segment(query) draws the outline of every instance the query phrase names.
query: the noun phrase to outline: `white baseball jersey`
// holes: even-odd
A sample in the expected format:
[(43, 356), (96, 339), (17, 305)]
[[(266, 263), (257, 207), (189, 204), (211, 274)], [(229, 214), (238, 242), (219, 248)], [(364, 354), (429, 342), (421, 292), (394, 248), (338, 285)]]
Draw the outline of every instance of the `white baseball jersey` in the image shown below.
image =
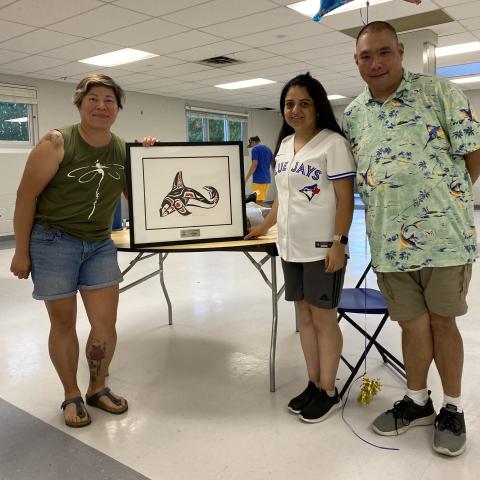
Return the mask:
[(334, 180), (357, 175), (355, 165), (348, 141), (340, 135), (324, 128), (295, 154), (294, 149), (294, 134), (283, 139), (276, 157), (275, 178), (279, 202), (277, 218), (278, 239), (277, 243), (279, 254), (284, 260), (292, 262), (307, 262), (320, 260), (325, 258), (333, 239), (334, 232), (337, 201), (333, 185)]

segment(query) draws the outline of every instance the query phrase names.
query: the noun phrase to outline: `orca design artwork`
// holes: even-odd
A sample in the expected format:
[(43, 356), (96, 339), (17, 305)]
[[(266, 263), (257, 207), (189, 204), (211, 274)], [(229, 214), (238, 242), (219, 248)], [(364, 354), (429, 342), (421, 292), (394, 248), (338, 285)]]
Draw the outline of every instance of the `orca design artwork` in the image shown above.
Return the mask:
[(208, 198), (198, 191), (190, 187), (186, 187), (183, 181), (182, 170), (176, 173), (171, 191), (165, 196), (159, 209), (160, 217), (165, 217), (170, 214), (176, 212), (184, 216), (190, 215), (192, 213), (186, 207), (194, 207), (210, 209), (216, 206), (219, 200), (219, 192), (212, 186), (206, 186), (202, 187), (208, 192)]

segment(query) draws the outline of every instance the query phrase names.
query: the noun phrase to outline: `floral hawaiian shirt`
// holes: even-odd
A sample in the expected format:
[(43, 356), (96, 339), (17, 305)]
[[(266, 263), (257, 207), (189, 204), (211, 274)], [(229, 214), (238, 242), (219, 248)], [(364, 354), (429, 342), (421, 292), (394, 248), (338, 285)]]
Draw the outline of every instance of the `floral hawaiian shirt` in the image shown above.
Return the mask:
[(347, 107), (344, 114), (344, 131), (350, 142), (357, 167), (357, 185), (359, 193), (366, 206), (366, 227), (371, 249), (373, 269), (380, 272), (410, 271), (428, 267), (441, 267), (474, 263), (476, 254), (476, 235), (474, 221), (472, 183), (465, 164), (464, 155), (480, 149), (480, 122), (462, 91), (450, 82), (440, 78), (414, 74), (404, 70), (403, 79), (396, 91), (383, 103), (374, 99), (368, 88)]

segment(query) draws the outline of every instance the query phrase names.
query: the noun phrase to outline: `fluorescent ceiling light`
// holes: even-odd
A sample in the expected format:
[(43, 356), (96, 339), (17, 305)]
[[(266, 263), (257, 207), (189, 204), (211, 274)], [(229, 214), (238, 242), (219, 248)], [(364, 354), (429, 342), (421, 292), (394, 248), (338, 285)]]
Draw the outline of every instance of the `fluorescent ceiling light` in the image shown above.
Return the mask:
[(276, 82), (271, 80), (260, 78), (253, 79), (241, 81), (229, 83), (217, 85), (214, 87), (225, 89), (238, 89), (251, 87), (276, 83)]
[(329, 95), (326, 97), (330, 100), (335, 100), (347, 98), (348, 97), (346, 97), (342, 95), (332, 94), (333, 95)]
[(480, 41), (472, 42), (454, 45), (436, 48), (435, 51), (436, 58), (451, 55), (467, 53), (478, 51), (480, 51)]
[[(320, 4), (320, 0), (306, 0), (287, 5), (287, 7), (292, 9), (302, 14), (311, 18), (318, 13)], [(354, 0), (334, 10), (326, 15), (325, 16), (333, 15), (347, 12), (348, 11), (357, 10), (366, 7), (367, 0)], [(374, 6), (379, 4), (389, 2), (393, 0), (369, 0), (370, 6)]]
[(474, 76), (461, 78), (453, 79), (451, 81), (458, 84), (463, 84), (480, 82), (480, 75), (478, 76)]
[(78, 62), (107, 67), (115, 66), (134, 62), (150, 58), (157, 57), (158, 55), (138, 50), (127, 48), (103, 54), (80, 60)]
[(11, 119), (6, 120), (6, 122), (23, 123), (27, 123), (28, 121), (28, 117), (21, 117), (17, 118)]

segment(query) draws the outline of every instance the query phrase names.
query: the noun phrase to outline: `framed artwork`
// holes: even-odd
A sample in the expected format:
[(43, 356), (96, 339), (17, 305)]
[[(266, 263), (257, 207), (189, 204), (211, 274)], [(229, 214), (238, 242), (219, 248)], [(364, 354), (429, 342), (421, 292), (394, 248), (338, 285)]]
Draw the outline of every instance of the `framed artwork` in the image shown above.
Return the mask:
[(246, 234), (246, 214), (244, 202), (244, 180), (242, 142), (216, 142), (198, 143), (158, 143), (148, 148), (139, 143), (127, 143), (127, 175), (129, 196), (130, 242), (132, 247), (167, 245), (183, 243), (222, 241), (242, 239)]

